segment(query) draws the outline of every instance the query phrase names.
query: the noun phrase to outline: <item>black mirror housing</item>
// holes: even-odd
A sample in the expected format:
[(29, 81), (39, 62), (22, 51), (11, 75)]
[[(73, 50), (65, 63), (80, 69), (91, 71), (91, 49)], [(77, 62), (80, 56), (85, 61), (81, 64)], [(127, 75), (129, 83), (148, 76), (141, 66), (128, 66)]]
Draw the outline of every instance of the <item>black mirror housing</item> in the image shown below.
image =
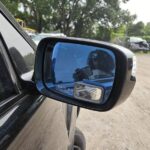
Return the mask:
[[(106, 111), (111, 109), (116, 105), (121, 103), (127, 99), (134, 87), (136, 81), (135, 72), (135, 65), (134, 54), (129, 50), (123, 47), (109, 43), (92, 40), (76, 38), (61, 38), (53, 37), (51, 38), (46, 38), (41, 41), (38, 46), (36, 54), (35, 69), (35, 81), (37, 89), (41, 94), (56, 100), (60, 101), (74, 105), (98, 111)], [(107, 93), (109, 88), (109, 94)]]

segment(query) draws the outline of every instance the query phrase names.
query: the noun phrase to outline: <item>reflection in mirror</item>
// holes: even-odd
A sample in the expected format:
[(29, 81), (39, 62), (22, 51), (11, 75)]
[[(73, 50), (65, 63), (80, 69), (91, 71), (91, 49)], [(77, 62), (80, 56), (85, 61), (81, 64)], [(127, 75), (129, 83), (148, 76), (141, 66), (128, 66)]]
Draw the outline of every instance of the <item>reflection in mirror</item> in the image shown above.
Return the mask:
[(85, 101), (89, 101), (99, 103), (103, 103), (107, 100), (109, 96), (114, 82), (116, 65), (115, 56), (112, 51), (108, 49), (99, 47), (92, 46), (73, 43), (58, 42), (55, 44), (50, 44), (45, 54), (44, 71), (44, 79), (46, 87), (49, 89), (67, 96)]
[(88, 84), (86, 84), (82, 82), (76, 82), (74, 86), (74, 97), (78, 99), (80, 99), (88, 101), (96, 101), (94, 102), (98, 101), (98, 103), (101, 99), (103, 89), (93, 86), (92, 86)]

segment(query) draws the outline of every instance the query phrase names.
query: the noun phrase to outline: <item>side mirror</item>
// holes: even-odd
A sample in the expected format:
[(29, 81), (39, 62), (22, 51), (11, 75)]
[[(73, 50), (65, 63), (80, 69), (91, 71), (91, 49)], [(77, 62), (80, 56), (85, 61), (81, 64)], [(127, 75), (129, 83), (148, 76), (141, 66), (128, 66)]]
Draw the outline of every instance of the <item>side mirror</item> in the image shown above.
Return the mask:
[(35, 80), (36, 86), (39, 92), (44, 95), (51, 98), (74, 105), (82, 107), (99, 111), (104, 111), (108, 110), (112, 108), (117, 104), (124, 101), (130, 94), (135, 84), (136, 79), (135, 76), (135, 67), (134, 54), (130, 51), (125, 48), (115, 45), (108, 43), (91, 40), (82, 39), (74, 38), (47, 38), (42, 40), (38, 46), (36, 54), (35, 69)]

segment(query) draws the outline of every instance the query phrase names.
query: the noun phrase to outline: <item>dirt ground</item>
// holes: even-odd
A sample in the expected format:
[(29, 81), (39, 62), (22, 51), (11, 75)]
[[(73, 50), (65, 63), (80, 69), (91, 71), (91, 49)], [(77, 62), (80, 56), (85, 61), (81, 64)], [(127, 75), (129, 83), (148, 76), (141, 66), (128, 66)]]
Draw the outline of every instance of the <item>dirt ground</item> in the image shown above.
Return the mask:
[(150, 150), (150, 54), (137, 54), (138, 69), (137, 70), (137, 81), (134, 90), (126, 102), (119, 106), (108, 112), (97, 112), (84, 109), (81, 109), (81, 112), (77, 122), (78, 127), (82, 130), (86, 138), (87, 150)]

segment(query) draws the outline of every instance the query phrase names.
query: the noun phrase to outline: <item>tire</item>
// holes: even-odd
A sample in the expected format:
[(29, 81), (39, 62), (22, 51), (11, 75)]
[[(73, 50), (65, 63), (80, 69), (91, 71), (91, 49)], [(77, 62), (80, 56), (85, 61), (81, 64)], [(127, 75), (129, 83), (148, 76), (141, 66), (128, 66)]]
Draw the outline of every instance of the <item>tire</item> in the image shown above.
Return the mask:
[(84, 135), (80, 129), (76, 128), (74, 142), (74, 150), (80, 149), (81, 150), (86, 150), (86, 141)]

